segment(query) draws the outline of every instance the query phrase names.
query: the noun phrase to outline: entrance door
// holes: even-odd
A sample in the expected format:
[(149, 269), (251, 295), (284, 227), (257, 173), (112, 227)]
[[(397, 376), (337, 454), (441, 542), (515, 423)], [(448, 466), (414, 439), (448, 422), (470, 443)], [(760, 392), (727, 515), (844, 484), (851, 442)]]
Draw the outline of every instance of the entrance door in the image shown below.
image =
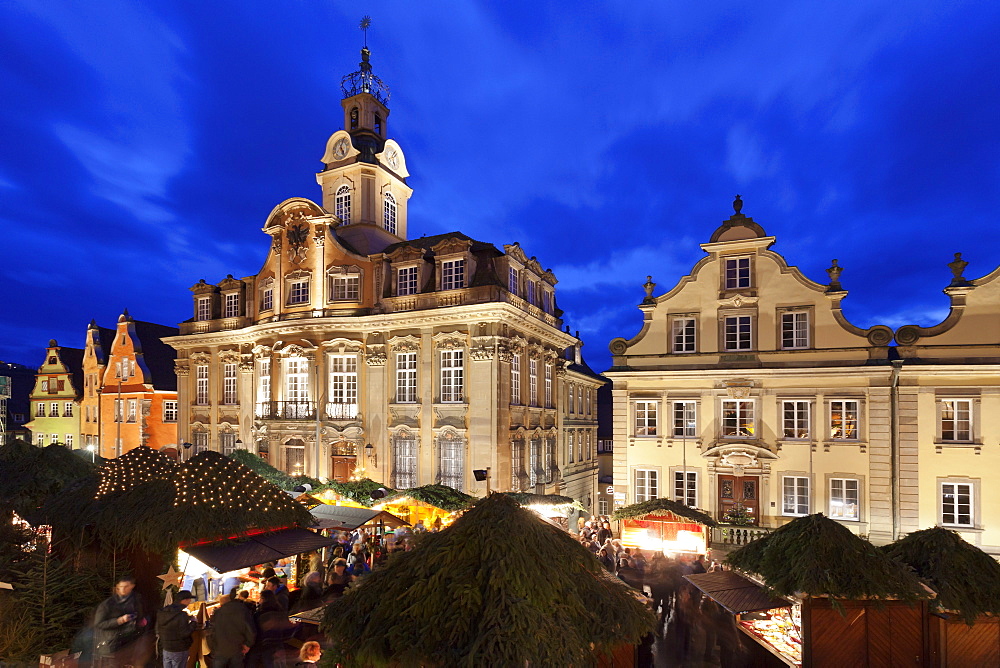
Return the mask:
[(352, 456), (332, 456), (332, 479), (337, 482), (348, 482), (356, 467), (356, 458)]
[(759, 476), (718, 475), (718, 515), (720, 521), (725, 521), (725, 514), (738, 506), (745, 508), (754, 525), (759, 524)]

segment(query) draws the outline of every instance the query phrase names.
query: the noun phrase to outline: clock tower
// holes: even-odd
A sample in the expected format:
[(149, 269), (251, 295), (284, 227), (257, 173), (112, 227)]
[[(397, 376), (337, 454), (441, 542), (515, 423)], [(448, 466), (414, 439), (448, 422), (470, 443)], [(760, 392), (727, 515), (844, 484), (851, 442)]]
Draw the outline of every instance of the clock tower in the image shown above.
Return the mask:
[(346, 76), (342, 79), (344, 126), (329, 138), (322, 160), (325, 168), (317, 174), (317, 181), (321, 187), (323, 207), (338, 217), (337, 234), (361, 253), (369, 254), (381, 252), (386, 246), (407, 238), (407, 202), (413, 190), (406, 184), (408, 173), (402, 151), (396, 141), (387, 138), (389, 88), (372, 72), (369, 49), (365, 46), (361, 51), (362, 60), (357, 71)]

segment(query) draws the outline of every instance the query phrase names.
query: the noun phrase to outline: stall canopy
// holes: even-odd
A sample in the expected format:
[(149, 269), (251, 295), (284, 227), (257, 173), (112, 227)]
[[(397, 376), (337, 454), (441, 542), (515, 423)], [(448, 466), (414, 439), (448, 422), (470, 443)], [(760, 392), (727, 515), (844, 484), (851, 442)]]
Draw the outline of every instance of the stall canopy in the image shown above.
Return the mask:
[(363, 525), (383, 523), (385, 526), (393, 528), (409, 524), (389, 512), (364, 508), (324, 505), (316, 506), (310, 511), (317, 521), (316, 527), (323, 529), (353, 530)]
[(786, 599), (771, 597), (761, 585), (733, 571), (717, 571), (717, 572), (686, 575), (685, 579), (709, 597), (731, 613), (737, 614), (792, 606)]
[(189, 546), (182, 549), (220, 574), (323, 548), (332, 544), (334, 540), (302, 528), (292, 528), (278, 531), (252, 535), (238, 542), (224, 541)]

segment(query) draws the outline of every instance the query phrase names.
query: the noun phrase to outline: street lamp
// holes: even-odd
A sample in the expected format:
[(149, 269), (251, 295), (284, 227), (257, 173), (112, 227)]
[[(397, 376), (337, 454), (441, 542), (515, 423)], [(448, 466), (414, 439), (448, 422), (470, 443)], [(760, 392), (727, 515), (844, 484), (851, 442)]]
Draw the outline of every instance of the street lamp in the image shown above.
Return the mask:
[(234, 444), (236, 450), (238, 450), (242, 449), (243, 443), (242, 439), (237, 438)]
[(370, 443), (367, 443), (364, 449), (368, 460), (372, 463), (373, 467), (378, 468), (377, 459), (377, 454), (374, 446)]
[(95, 446), (92, 444), (90, 444), (86, 446), (86, 450), (90, 452), (92, 456), (92, 463), (96, 464), (96, 454), (95, 450), (96, 450)]

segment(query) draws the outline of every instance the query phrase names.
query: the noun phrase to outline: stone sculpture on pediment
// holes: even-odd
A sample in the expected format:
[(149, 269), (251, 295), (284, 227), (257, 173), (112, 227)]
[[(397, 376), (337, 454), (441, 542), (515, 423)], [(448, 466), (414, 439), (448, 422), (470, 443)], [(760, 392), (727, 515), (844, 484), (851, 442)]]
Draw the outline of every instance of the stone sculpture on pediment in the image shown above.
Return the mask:
[(270, 357), (272, 353), (272, 348), (269, 346), (258, 344), (251, 349), (251, 351), (256, 359)]
[(189, 359), (191, 364), (198, 365), (205, 365), (211, 363), (211, 354), (206, 352), (194, 352), (189, 355)]
[(241, 358), (239, 351), (236, 349), (227, 349), (219, 352), (219, 360), (223, 363), (238, 363)]
[(466, 348), (468, 342), (466, 333), (456, 331), (454, 332), (445, 332), (439, 333), (433, 336), (434, 343), (437, 348), (443, 350), (454, 350)]
[(420, 348), (420, 340), (418, 337), (411, 335), (405, 336), (397, 336), (389, 339), (389, 344), (394, 352), (417, 352)]
[(364, 349), (364, 345), (361, 341), (339, 337), (333, 339), (322, 341), (319, 346), (330, 352), (341, 353), (361, 353)]

